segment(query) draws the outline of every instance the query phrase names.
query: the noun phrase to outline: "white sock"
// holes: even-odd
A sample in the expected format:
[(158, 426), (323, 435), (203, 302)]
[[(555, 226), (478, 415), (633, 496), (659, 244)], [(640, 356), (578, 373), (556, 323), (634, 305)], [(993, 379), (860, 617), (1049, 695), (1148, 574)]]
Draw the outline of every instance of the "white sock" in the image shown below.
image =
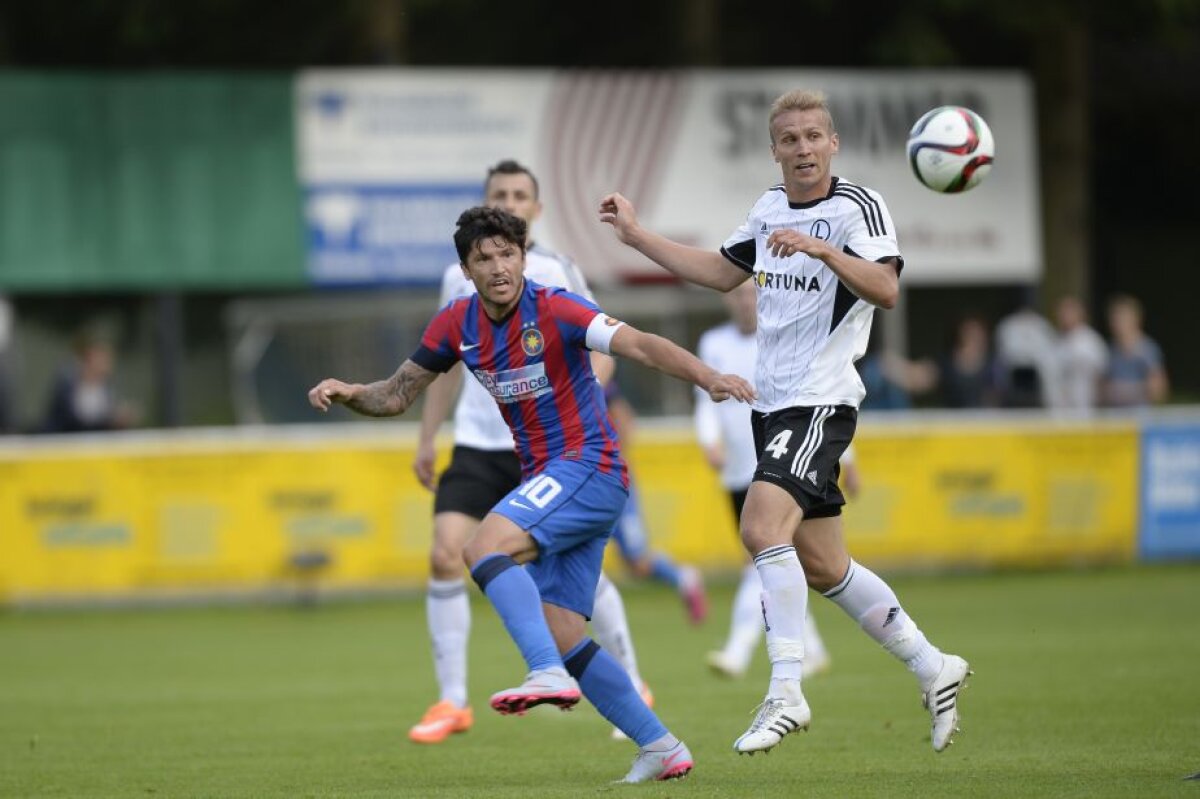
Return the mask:
[(802, 661), (804, 656), (803, 641), (803, 627), (807, 604), (807, 587), (803, 570), (793, 545), (782, 545), (767, 548), (755, 556), (754, 561), (763, 585), (762, 602), (768, 654), (772, 665), (772, 672), (768, 698), (782, 698), (790, 704), (797, 704), (802, 698), (800, 687)]
[(436, 677), (440, 688), (440, 699), (450, 701), (461, 708), (467, 705), (467, 645), (471, 623), (469, 598), (464, 579), (448, 580), (429, 579), (426, 607), (428, 623), (432, 644)]
[(750, 563), (744, 569), (733, 602), (729, 635), (724, 647), (724, 653), (744, 667), (749, 664), (763, 634), (763, 620), (761, 598), (763, 590), (762, 581), (754, 564)]
[(896, 595), (888, 585), (872, 571), (852, 560), (845, 576), (839, 584), (823, 594), (858, 622), (862, 629), (913, 672), (922, 686), (927, 687), (936, 677), (942, 667), (943, 655), (925, 636), (902, 608)]
[(819, 632), (815, 619), (810, 608), (805, 617), (804, 632), (804, 645), (805, 657), (811, 660), (822, 661), (828, 658), (828, 651)]
[(679, 744), (679, 739), (669, 732), (667, 734), (654, 741), (642, 748), (643, 751), (662, 752), (669, 751)]
[(596, 641), (603, 649), (613, 656), (628, 673), (635, 687), (640, 691), (643, 685), (638, 669), (636, 654), (622, 598), (617, 588), (606, 575), (601, 574), (594, 599), (594, 604), (591, 622)]

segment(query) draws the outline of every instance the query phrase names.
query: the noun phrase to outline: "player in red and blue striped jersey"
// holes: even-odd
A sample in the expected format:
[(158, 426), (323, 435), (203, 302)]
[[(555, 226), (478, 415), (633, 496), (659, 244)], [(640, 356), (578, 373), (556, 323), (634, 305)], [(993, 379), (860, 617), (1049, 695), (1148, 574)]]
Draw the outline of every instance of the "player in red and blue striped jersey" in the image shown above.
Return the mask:
[(325, 379), (309, 392), (309, 402), (321, 411), (338, 402), (364, 415), (391, 416), (403, 413), (436, 376), (460, 359), (496, 400), (513, 433), (525, 479), (487, 514), (465, 549), (464, 560), (524, 657), (529, 670), (523, 685), (493, 694), (490, 705), (499, 712), (520, 714), (541, 703), (570, 709), (585, 695), (610, 722), (638, 744), (639, 751), (625, 782), (682, 777), (692, 769), (692, 755), (643, 701), (622, 666), (585, 635), (606, 542), (627, 501), (629, 481), (600, 387), (591, 369), (588, 350), (627, 357), (703, 388), (715, 400), (753, 400), (754, 389), (740, 376), (721, 375), (678, 346), (607, 316), (594, 303), (571, 293), (524, 280), (526, 222), (498, 209), (472, 208), (460, 216), (454, 242), (466, 276), (476, 285), (476, 295), (451, 302), (431, 321), (416, 352), (390, 378), (365, 385)]
[[(615, 475), (627, 489), (628, 477), (617, 447), (617, 435), (607, 413), (604, 392), (593, 373), (587, 344), (588, 328), (600, 311), (591, 301), (562, 289), (524, 281), (524, 289), (504, 320), (498, 324), (490, 318), (479, 293), (453, 301), (436, 315), (426, 330), (413, 361), (432, 371), (445, 372), (459, 359), (492, 395), (512, 432), (525, 479), (544, 469), (550, 458), (561, 456), (592, 464), (603, 473)], [(617, 326), (616, 320), (607, 319), (610, 326)]]

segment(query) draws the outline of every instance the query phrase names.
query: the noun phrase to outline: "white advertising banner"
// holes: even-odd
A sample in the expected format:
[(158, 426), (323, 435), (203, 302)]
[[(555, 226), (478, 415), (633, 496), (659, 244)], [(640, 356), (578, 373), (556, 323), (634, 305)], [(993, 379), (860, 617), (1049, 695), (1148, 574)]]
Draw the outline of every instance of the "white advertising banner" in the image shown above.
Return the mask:
[[(598, 222), (597, 205), (603, 194), (619, 190), (634, 202), (645, 225), (679, 241), (715, 250), (741, 222), (759, 195), (782, 178), (769, 150), (766, 115), (773, 98), (792, 88), (818, 88), (827, 92), (841, 142), (833, 173), (879, 191), (888, 203), (907, 264), (903, 279), (910, 284), (1016, 283), (1037, 281), (1042, 269), (1039, 199), (1032, 86), (1022, 74), (1011, 72), (921, 71), (737, 71), (605, 72), (533, 70), (392, 69), (384, 70), (314, 70), (301, 73), (297, 83), (298, 172), (304, 189), (311, 275), (318, 284), (433, 283), (454, 256), (451, 237), (458, 213), (479, 201), (486, 168), (508, 157), (529, 165), (538, 177), (546, 211), (534, 230), (538, 241), (572, 256), (597, 283), (661, 278), (663, 271), (618, 243), (608, 227)], [(965, 194), (941, 195), (920, 186), (910, 171), (904, 144), (912, 123), (926, 110), (944, 104), (966, 105), (985, 117), (996, 139), (996, 163), (985, 183)]]

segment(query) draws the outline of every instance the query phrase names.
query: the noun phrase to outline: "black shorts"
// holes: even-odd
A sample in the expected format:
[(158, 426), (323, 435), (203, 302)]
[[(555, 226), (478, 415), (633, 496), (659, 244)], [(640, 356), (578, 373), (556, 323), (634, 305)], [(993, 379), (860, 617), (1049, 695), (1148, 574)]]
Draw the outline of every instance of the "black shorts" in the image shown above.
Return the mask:
[(516, 452), (481, 450), (457, 445), (453, 451), (450, 465), (441, 476), (437, 485), (434, 508), (434, 513), (457, 512), (482, 520), (497, 503), (521, 483), (521, 468)]
[(786, 408), (769, 414), (752, 412), (752, 424), (758, 463), (753, 479), (778, 485), (790, 493), (803, 510), (805, 518), (819, 518), (840, 515), (845, 500), (838, 483), (840, 472), (839, 459), (851, 441), (856, 428), (857, 410), (849, 405)]

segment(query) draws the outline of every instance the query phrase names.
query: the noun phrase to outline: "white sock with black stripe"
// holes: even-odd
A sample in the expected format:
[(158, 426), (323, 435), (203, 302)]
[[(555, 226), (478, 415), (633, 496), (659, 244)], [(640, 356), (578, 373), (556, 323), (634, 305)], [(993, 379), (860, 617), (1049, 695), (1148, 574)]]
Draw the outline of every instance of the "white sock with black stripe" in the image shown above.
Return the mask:
[(762, 601), (768, 654), (772, 665), (772, 672), (768, 698), (784, 699), (790, 705), (798, 704), (803, 700), (800, 687), (802, 662), (804, 655), (803, 640), (808, 588), (794, 546), (781, 545), (767, 548), (755, 556), (754, 562), (763, 584)]
[(928, 687), (942, 668), (943, 654), (928, 641), (926, 637), (902, 608), (894, 591), (875, 573), (852, 560), (845, 576), (839, 584), (822, 594), (837, 604), (858, 623), (863, 630), (912, 671), (923, 687)]

